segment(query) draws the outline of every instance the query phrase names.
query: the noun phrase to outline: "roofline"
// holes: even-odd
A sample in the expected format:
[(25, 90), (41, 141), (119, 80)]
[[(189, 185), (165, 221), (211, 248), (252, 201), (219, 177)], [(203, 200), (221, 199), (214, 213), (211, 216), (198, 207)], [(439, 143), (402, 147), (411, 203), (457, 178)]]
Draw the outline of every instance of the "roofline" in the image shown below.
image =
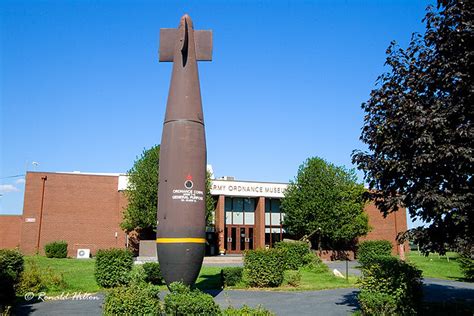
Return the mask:
[(234, 179), (234, 180), (216, 179), (211, 179), (211, 181), (215, 181), (232, 182), (237, 182), (254, 183), (261, 183), (276, 184), (289, 185), (289, 183), (283, 182), (276, 182), (262, 181), (258, 181), (242, 180)]
[(81, 176), (79, 175), (92, 176), (113, 176), (117, 177), (127, 175), (124, 173), (104, 173), (84, 172), (67, 172), (69, 171), (64, 172), (60, 172), (42, 171), (27, 171), (26, 174), (31, 173), (50, 174), (61, 174), (76, 175)]
[[(63, 172), (55, 171), (57, 172), (45, 171), (27, 171), (26, 173), (54, 174), (61, 174), (76, 175), (81, 176), (79, 175), (92, 176), (113, 176), (117, 177), (122, 176), (129, 176), (125, 173), (103, 173), (85, 172), (81, 172), (67, 171)], [(255, 183), (277, 184), (288, 185), (290, 183), (282, 182), (259, 181), (244, 180), (240, 180), (236, 179), (232, 180), (218, 179), (211, 179), (211, 181), (233, 182)]]

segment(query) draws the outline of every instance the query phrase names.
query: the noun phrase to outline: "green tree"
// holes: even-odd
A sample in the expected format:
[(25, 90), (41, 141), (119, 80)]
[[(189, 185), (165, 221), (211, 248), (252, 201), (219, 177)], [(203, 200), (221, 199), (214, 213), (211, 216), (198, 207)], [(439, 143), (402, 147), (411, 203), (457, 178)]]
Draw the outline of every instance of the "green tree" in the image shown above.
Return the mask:
[(127, 207), (124, 211), (123, 218), (121, 225), (122, 229), (129, 231), (135, 230), (151, 236), (156, 227), (158, 195), (158, 171), (160, 146), (156, 145), (151, 148), (143, 150), (141, 156), (137, 158), (132, 168), (127, 172), (129, 185), (125, 192), (128, 199), (128, 203)]
[(366, 114), (360, 139), (369, 146), (367, 151), (354, 151), (352, 159), (364, 173), (376, 204), (385, 215), (396, 210), (400, 205), (408, 207), (411, 217), (425, 221), (428, 226), (415, 230), (413, 235), (423, 250), (444, 252), (446, 245), (459, 244), (473, 245), (474, 227), (473, 206), (474, 188), (473, 147), (474, 131), (472, 123), (474, 107), (472, 74), (473, 66), (473, 1), (462, 1), (446, 0), (439, 1), (437, 9), (430, 7), (424, 19), (426, 30), (424, 34), (413, 34), (408, 48), (402, 49), (392, 42), (387, 50), (386, 66), (390, 69), (378, 78), (377, 87), (370, 93), (370, 99), (361, 105)]
[(354, 170), (347, 170), (343, 167), (336, 166), (318, 157), (307, 159), (299, 168), (295, 180), (290, 182), (282, 200), (281, 206), (286, 215), (285, 216), (283, 225), (290, 234), (298, 238), (317, 232), (320, 238), (324, 238), (334, 242), (346, 242), (351, 241), (355, 238), (364, 235), (369, 231), (368, 218), (364, 211), (365, 201), (364, 196), (365, 190), (362, 184), (357, 184)]
[[(124, 211), (121, 228), (127, 231), (131, 231), (136, 230), (148, 238), (153, 238), (154, 231), (156, 228), (158, 197), (158, 182), (159, 176), (158, 171), (160, 146), (156, 145), (149, 149), (145, 149), (135, 162), (133, 167), (127, 172), (129, 184), (126, 194), (128, 199), (128, 203), (127, 207)], [(206, 182), (206, 221), (208, 225), (212, 223), (213, 219), (212, 213), (214, 210), (215, 202), (210, 193), (211, 183), (209, 172), (207, 173)]]
[(214, 222), (214, 214), (216, 202), (210, 192), (212, 187), (211, 179), (211, 175), (208, 170), (206, 173), (206, 224), (209, 226), (213, 224)]

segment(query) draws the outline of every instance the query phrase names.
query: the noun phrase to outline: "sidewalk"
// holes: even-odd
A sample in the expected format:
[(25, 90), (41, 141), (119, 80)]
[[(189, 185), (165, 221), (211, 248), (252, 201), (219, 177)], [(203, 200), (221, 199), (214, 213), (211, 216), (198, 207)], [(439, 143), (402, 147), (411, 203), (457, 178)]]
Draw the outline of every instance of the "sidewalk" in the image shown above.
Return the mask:
[(243, 266), (243, 257), (240, 255), (224, 255), (220, 256), (214, 256), (204, 257), (203, 264), (205, 266)]

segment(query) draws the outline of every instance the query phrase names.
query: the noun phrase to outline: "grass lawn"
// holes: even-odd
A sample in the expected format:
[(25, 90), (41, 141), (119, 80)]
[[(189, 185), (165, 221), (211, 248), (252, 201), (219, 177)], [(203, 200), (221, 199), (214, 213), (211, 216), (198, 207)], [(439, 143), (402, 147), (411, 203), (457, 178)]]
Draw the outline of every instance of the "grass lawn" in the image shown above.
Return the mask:
[(48, 258), (41, 256), (32, 256), (26, 257), (26, 261), (35, 262), (41, 270), (50, 269), (55, 272), (62, 274), (65, 285), (63, 289), (55, 289), (47, 292), (47, 295), (61, 294), (63, 292), (83, 292), (91, 293), (98, 292), (100, 289), (95, 280), (94, 275), (95, 259), (76, 259), (66, 258), (64, 259)]
[(319, 290), (340, 288), (355, 287), (357, 279), (357, 277), (353, 276), (349, 276), (348, 281), (344, 278), (340, 278), (336, 277), (330, 272), (320, 273), (315, 273), (310, 271), (302, 270), (301, 271), (302, 276), (301, 281), (301, 286), (292, 289), (297, 290)]
[[(356, 285), (357, 277), (351, 276), (349, 277), (348, 281), (344, 278), (337, 278), (330, 272), (317, 273), (303, 269), (300, 270), (301, 276), (301, 281), (299, 286), (295, 287), (285, 284), (275, 288), (249, 288), (242, 284), (235, 285), (227, 288), (230, 289), (253, 290), (278, 291), (299, 291), (320, 290), (340, 288), (355, 287)], [(196, 287), (202, 290), (214, 289), (219, 288), (221, 283), (220, 276), (221, 267), (203, 267), (196, 283)]]
[(427, 277), (445, 279), (458, 280), (462, 281), (463, 277), (461, 270), (457, 261), (458, 255), (453, 252), (448, 252), (446, 256), (440, 256), (436, 254), (431, 253), (426, 257), (417, 251), (411, 251), (407, 257), (407, 261), (414, 264), (423, 271), (423, 276)]
[[(63, 292), (72, 292), (93, 293), (101, 291), (94, 278), (94, 273), (95, 259), (56, 259), (39, 256), (26, 257), (27, 261), (36, 263), (41, 270), (49, 269), (56, 273), (62, 274), (64, 282), (64, 288), (49, 289), (46, 294), (49, 295), (57, 295)], [(311, 271), (301, 270), (301, 282), (298, 287), (294, 287), (287, 285), (283, 285), (277, 288), (266, 289), (264, 290), (281, 291), (308, 290), (318, 290), (350, 287), (354, 287), (356, 282), (356, 277), (350, 277), (348, 282), (344, 279), (333, 276), (330, 272), (316, 273)], [(221, 285), (221, 279), (220, 274), (222, 267), (217, 267), (203, 266), (195, 286), (201, 290), (219, 289)], [(233, 289), (249, 289), (242, 285), (229, 288)], [(167, 286), (162, 285), (163, 291)]]

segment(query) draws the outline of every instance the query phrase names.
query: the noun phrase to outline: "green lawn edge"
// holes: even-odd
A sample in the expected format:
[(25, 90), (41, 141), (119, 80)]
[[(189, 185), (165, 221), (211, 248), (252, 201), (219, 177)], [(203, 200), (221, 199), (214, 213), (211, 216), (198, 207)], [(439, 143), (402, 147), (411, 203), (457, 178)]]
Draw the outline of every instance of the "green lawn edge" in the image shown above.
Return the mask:
[[(94, 275), (95, 259), (80, 259), (66, 258), (62, 259), (48, 258), (41, 256), (25, 256), (26, 262), (35, 262), (41, 270), (45, 269), (49, 269), (62, 275), (64, 283), (64, 287), (60, 289), (49, 289), (45, 291), (48, 296), (60, 295), (63, 293), (94, 293), (107, 291), (97, 285)], [(275, 288), (255, 288), (247, 287), (242, 284), (235, 286), (224, 288), (228, 290), (270, 291), (312, 291), (356, 287), (357, 276), (349, 276), (348, 282), (345, 278), (340, 278), (336, 277), (330, 272), (317, 273), (301, 269), (301, 281), (299, 286), (295, 287), (287, 285), (283, 285)], [(203, 266), (196, 282), (196, 288), (204, 291), (211, 290), (222, 289), (221, 284), (221, 270), (224, 266)], [(166, 285), (161, 285), (159, 289), (167, 290)]]

